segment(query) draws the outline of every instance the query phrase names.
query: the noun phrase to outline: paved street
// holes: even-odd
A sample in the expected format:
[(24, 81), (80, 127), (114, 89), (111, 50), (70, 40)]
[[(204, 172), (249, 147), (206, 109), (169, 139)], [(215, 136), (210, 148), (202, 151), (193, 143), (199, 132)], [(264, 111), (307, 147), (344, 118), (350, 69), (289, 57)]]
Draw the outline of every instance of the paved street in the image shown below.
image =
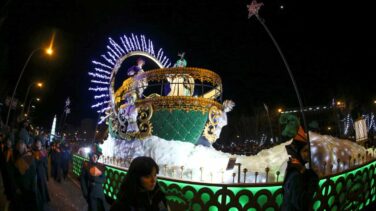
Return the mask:
[[(52, 200), (45, 206), (45, 211), (82, 211), (87, 210), (87, 205), (82, 195), (77, 179), (69, 177), (66, 181), (62, 181), (61, 183), (56, 182), (51, 178), (48, 183), (49, 193)], [(6, 199), (4, 193), (3, 184), (0, 175), (0, 211), (7, 211), (6, 203)]]

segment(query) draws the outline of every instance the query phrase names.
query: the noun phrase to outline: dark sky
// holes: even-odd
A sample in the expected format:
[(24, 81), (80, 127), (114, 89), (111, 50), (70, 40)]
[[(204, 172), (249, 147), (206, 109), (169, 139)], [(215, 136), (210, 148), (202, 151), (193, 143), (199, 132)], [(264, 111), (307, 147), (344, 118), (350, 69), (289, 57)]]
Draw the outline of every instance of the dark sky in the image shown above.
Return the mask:
[[(210, 69), (222, 76), (224, 88), (224, 99), (233, 99), (237, 104), (235, 112), (245, 112), (255, 106), (260, 106), (265, 102), (272, 108), (282, 105), (286, 107), (297, 107), (298, 105), (293, 87), (286, 69), (272, 41), (262, 26), (255, 18), (247, 19), (247, 5), (251, 1), (239, 0), (229, 1), (187, 0), (183, 1), (169, 0), (160, 1), (154, 0), (100, 1), (78, 0), (9, 0), (6, 6), (2, 2), (1, 17), (5, 20), (1, 23), (0, 34), (1, 55), (0, 64), (1, 79), (0, 91), (1, 97), (10, 96), (23, 65), (31, 50), (48, 43), (52, 33), (56, 33), (55, 45), (56, 55), (52, 58), (47, 58), (40, 53), (34, 55), (27, 68), (18, 90), (17, 97), (23, 98), (28, 85), (38, 79), (45, 81), (46, 85), (43, 91), (32, 90), (31, 96), (41, 96), (42, 100), (35, 113), (40, 124), (50, 124), (53, 115), (62, 113), (65, 99), (69, 96), (72, 102), (72, 113), (67, 122), (79, 125), (81, 118), (96, 117), (95, 113), (90, 107), (93, 102), (92, 93), (88, 92), (89, 80), (87, 73), (93, 69), (91, 60), (99, 58), (105, 51), (109, 36), (118, 42), (121, 35), (133, 33), (145, 35), (153, 41), (156, 48), (162, 47), (172, 61), (177, 60), (177, 51), (185, 51), (188, 65)], [(332, 98), (352, 98), (363, 103), (371, 103), (375, 95), (374, 81), (375, 77), (374, 59), (375, 37), (371, 15), (374, 11), (367, 1), (348, 4), (342, 2), (326, 4), (322, 1), (268, 0), (264, 2), (265, 6), (261, 8), (260, 13), (282, 49), (294, 75), (305, 105), (318, 105), (329, 104)]]

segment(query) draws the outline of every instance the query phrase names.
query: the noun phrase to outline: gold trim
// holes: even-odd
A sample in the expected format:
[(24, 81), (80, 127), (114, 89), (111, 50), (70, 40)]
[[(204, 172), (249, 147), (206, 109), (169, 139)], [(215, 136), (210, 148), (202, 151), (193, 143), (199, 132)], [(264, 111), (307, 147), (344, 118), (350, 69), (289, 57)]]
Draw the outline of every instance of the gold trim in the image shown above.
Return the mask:
[(153, 105), (153, 112), (164, 109), (166, 109), (170, 111), (175, 110), (196, 111), (200, 111), (204, 113), (209, 112), (209, 111), (213, 106), (220, 110), (222, 109), (222, 105), (214, 100), (196, 97), (178, 96), (163, 96), (154, 98), (146, 99), (141, 99), (136, 101), (137, 108), (145, 104), (149, 104)]
[(208, 122), (207, 122), (204, 129), (203, 135), (212, 145), (217, 139), (215, 133), (216, 125), (212, 124), (214, 123)]
[(145, 103), (147, 104), (143, 104), (139, 105), (138, 110), (139, 108), (138, 116), (138, 120), (141, 122), (145, 122), (149, 121), (152, 117), (153, 113), (153, 108), (151, 104), (149, 103)]
[(219, 107), (213, 106), (212, 106), (209, 111), (208, 118), (209, 116), (209, 120), (211, 124), (216, 125), (218, 124), (218, 121), (215, 119), (217, 119), (221, 116), (222, 112), (223, 111), (217, 108)]
[(121, 101), (121, 97), (124, 92), (128, 92), (134, 89), (136, 81), (147, 80), (148, 82), (153, 81), (160, 82), (167, 79), (165, 78), (171, 75), (187, 75), (191, 76), (194, 80), (198, 80), (203, 83), (203, 82), (207, 82), (211, 83), (214, 87), (218, 87), (222, 88), (222, 82), (220, 76), (214, 72), (206, 69), (201, 68), (189, 67), (176, 67), (174, 68), (167, 68), (150, 70), (145, 72), (129, 78), (125, 80), (120, 88), (116, 90), (115, 95), (115, 103), (119, 103)]

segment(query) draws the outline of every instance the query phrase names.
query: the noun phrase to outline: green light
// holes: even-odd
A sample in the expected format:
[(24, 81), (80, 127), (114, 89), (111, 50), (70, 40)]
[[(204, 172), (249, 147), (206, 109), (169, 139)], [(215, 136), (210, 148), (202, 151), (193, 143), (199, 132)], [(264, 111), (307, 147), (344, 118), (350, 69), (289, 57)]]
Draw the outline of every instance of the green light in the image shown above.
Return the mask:
[(209, 211), (218, 211), (219, 209), (215, 206), (210, 206), (209, 209)]
[(322, 203), (318, 200), (316, 201), (315, 202), (313, 206), (314, 210), (318, 210), (321, 204)]
[[(216, 211), (225, 206), (229, 210), (233, 209), (237, 210), (235, 206), (243, 208), (256, 200), (258, 207), (264, 210), (276, 210), (276, 204), (279, 209), (283, 201), (282, 190), (282, 183), (272, 186), (230, 186), (234, 184), (203, 184), (192, 182), (185, 182), (173, 181), (166, 179), (158, 179), (162, 189), (166, 193), (168, 202), (188, 207), (192, 210), (203, 210), (205, 205), (206, 209)], [(375, 173), (376, 160), (366, 165), (345, 173), (330, 177), (327, 177), (319, 181), (320, 188), (314, 197), (315, 201), (313, 207), (315, 211), (327, 206), (329, 210), (338, 210), (348, 208), (352, 206), (358, 209), (368, 205), (376, 200)], [(112, 167), (106, 166), (106, 172), (107, 178), (104, 186), (105, 188), (104, 193), (115, 200), (118, 191), (126, 173), (125, 171)], [(84, 159), (78, 156), (73, 155), (73, 163), (74, 173), (79, 176)], [(349, 194), (360, 193), (362, 196), (359, 200), (351, 201), (348, 197)], [(238, 205), (227, 207), (230, 203), (234, 203)], [(223, 205), (222, 203), (222, 196), (226, 197)], [(247, 210), (257, 210), (252, 207)], [(369, 187), (364, 191), (363, 192), (364, 187)], [(237, 198), (237, 202), (232, 201)], [(362, 201), (363, 196), (366, 199)], [(265, 207), (266, 203), (270, 205)]]
[(240, 195), (239, 202), (242, 206), (242, 207), (246, 206), (244, 205), (250, 201), (249, 199), (249, 196), (245, 195), (242, 195), (241, 197)]
[(204, 203), (205, 205), (210, 199), (210, 195), (208, 193), (204, 193), (201, 195), (201, 199)]

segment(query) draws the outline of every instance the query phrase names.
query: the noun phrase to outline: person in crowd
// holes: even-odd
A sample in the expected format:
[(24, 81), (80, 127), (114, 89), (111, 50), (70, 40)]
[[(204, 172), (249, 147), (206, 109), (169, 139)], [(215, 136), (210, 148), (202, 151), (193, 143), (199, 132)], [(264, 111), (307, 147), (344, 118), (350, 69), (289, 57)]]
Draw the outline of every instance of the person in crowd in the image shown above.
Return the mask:
[(109, 210), (109, 206), (106, 201), (104, 193), (103, 185), (106, 179), (105, 170), (105, 166), (97, 162), (101, 154), (100, 151), (94, 152), (89, 153), (89, 161), (85, 161), (82, 168), (81, 172), (80, 181), (82, 193), (88, 204), (88, 210), (91, 211), (103, 210), (105, 211)]
[(71, 151), (68, 142), (64, 142), (61, 147), (61, 167), (64, 181), (65, 180), (66, 180), (68, 175), (69, 165), (71, 158)]
[(15, 171), (14, 175), (16, 183), (16, 193), (15, 206), (16, 206), (15, 210), (19, 211), (29, 210), (27, 211), (41, 210), (43, 209), (39, 199), (40, 199), (37, 188), (37, 179), (36, 166), (35, 161), (31, 152), (27, 151), (27, 147), (23, 140), (19, 140), (16, 146), (17, 152), (15, 159)]
[(55, 140), (50, 150), (51, 166), (51, 175), (54, 180), (60, 183), (61, 181), (62, 174), (61, 163), (61, 155), (60, 144), (58, 144), (56, 140)]
[(1, 154), (0, 160), (0, 164), (2, 171), (1, 170), (2, 175), (4, 190), (4, 192), (7, 198), (8, 202), (10, 202), (11, 206), (12, 207), (14, 203), (16, 190), (14, 176), (15, 167), (14, 166), (14, 155), (13, 150), (12, 143), (9, 137), (5, 137), (6, 143), (4, 149)]
[(281, 116), (280, 122), (287, 126), (282, 133), (287, 139), (293, 138), (291, 144), (287, 145), (286, 148), (287, 154), (290, 156), (285, 173), (285, 178), (283, 184), (283, 199), (282, 210), (291, 211), (298, 211), (313, 210), (313, 196), (318, 187), (319, 178), (315, 172), (311, 169), (306, 167), (306, 164), (310, 162), (309, 144), (306, 133), (300, 125), (299, 121), (296, 117), (290, 116)]
[(155, 210), (161, 210), (159, 211), (169, 210), (169, 209), (165, 195), (158, 185), (157, 179), (157, 175), (159, 171), (159, 168), (155, 161), (151, 158), (142, 156), (136, 158), (132, 161), (130, 165), (129, 170), (121, 186), (118, 194), (117, 199), (111, 207), (111, 211), (146, 210), (144, 211)]
[(40, 140), (37, 140), (34, 144), (34, 148), (33, 155), (36, 163), (37, 183), (37, 189), (39, 193), (40, 198), (43, 205), (49, 202), (50, 200), (47, 183), (47, 174), (46, 174), (48, 166), (47, 154), (46, 150), (42, 148), (42, 144)]
[(29, 127), (29, 122), (26, 120), (24, 120), (24, 121), (20, 123), (19, 131), (18, 136), (18, 138), (22, 140), (28, 147), (31, 146), (30, 140)]

